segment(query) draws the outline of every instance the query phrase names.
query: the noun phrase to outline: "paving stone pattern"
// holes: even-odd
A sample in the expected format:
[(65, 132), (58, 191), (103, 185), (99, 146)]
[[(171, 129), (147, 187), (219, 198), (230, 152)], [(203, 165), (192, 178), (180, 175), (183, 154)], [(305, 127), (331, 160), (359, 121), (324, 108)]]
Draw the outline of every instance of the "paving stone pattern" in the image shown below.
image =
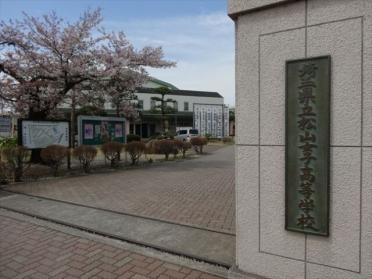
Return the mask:
[(144, 216), (207, 228), (219, 231), (234, 232), (235, 228), (234, 169), (234, 146), (229, 146), (215, 151), (211, 154), (196, 159), (173, 162), (166, 162), (146, 168), (129, 170), (103, 174), (94, 174), (78, 177), (43, 181), (13, 186), (10, 189), (39, 196), (62, 200), (95, 207)]
[(105, 244), (68, 234), (41, 226), (0, 215), (0, 278), (8, 279), (31, 278), (41, 279), (48, 278), (79, 278), (83, 279), (92, 278), (122, 278), (143, 279), (147, 278), (154, 279), (221, 279), (219, 277), (188, 268), (138, 254)]

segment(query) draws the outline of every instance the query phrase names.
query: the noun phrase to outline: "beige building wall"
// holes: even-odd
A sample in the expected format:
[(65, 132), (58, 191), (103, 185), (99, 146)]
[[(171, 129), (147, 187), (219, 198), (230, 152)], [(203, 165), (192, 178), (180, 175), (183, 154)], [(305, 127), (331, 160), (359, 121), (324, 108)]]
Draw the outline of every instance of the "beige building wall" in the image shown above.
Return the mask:
[[(372, 279), (372, 0), (311, 0), (294, 1), (272, 0), (228, 0), (229, 15), (234, 19), (236, 28), (236, 176), (237, 223), (236, 268), (230, 272), (231, 279), (240, 276), (253, 279), (253, 274), (268, 278), (293, 279)], [(331, 102), (331, 168), (330, 237), (314, 236), (285, 231), (285, 60), (324, 55), (332, 55)]]

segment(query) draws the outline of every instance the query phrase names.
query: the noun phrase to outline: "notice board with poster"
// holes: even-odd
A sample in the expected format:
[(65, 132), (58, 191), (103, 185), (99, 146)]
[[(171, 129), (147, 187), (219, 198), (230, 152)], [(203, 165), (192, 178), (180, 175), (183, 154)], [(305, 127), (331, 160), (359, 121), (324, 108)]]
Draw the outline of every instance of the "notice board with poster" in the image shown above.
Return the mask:
[(101, 145), (106, 142), (111, 141), (115, 141), (125, 143), (125, 118), (115, 117), (86, 116), (78, 116), (78, 144), (91, 145)]

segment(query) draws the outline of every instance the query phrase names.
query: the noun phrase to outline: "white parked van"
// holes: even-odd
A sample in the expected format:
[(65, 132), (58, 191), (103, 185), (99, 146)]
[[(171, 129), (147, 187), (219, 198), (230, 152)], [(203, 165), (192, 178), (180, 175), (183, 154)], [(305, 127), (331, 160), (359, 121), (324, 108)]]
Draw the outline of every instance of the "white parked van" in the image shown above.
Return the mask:
[(175, 136), (174, 138), (178, 140), (185, 141), (191, 141), (189, 140), (193, 137), (198, 137), (199, 135), (199, 131), (197, 129), (189, 128), (184, 128), (186, 129), (181, 129), (177, 131)]

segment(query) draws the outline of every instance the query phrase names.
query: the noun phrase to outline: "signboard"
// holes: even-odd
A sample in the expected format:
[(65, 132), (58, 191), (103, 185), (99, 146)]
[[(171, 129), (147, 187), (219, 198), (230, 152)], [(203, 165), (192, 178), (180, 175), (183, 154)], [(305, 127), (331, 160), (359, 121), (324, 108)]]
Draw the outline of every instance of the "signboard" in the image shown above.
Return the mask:
[(10, 136), (12, 128), (12, 121), (11, 117), (7, 116), (0, 116), (0, 136), (2, 136), (6, 137)]
[(27, 148), (32, 149), (46, 148), (49, 145), (56, 144), (65, 146), (69, 148), (69, 122), (65, 121), (44, 121), (24, 120), (20, 120), (20, 130), (19, 132), (20, 136), (19, 140), (20, 144)]
[(299, 60), (287, 61), (286, 66), (286, 230), (294, 231), (325, 236), (329, 236), (329, 160), (330, 126), (330, 57), (326, 56)]
[(113, 117), (86, 116), (78, 116), (78, 127), (79, 145), (83, 144), (88, 145), (101, 145), (108, 141), (115, 141), (125, 143), (125, 118)]
[(194, 128), (199, 130), (199, 133), (204, 136), (209, 133), (212, 137), (220, 138), (228, 136), (229, 126), (229, 112), (228, 108), (224, 105), (218, 104), (194, 104), (193, 113), (194, 124)]
[(227, 106), (224, 106), (223, 113), (224, 113), (223, 118), (224, 123), (223, 126), (223, 137), (226, 137), (230, 135), (229, 130), (230, 119), (229, 118), (229, 110)]

